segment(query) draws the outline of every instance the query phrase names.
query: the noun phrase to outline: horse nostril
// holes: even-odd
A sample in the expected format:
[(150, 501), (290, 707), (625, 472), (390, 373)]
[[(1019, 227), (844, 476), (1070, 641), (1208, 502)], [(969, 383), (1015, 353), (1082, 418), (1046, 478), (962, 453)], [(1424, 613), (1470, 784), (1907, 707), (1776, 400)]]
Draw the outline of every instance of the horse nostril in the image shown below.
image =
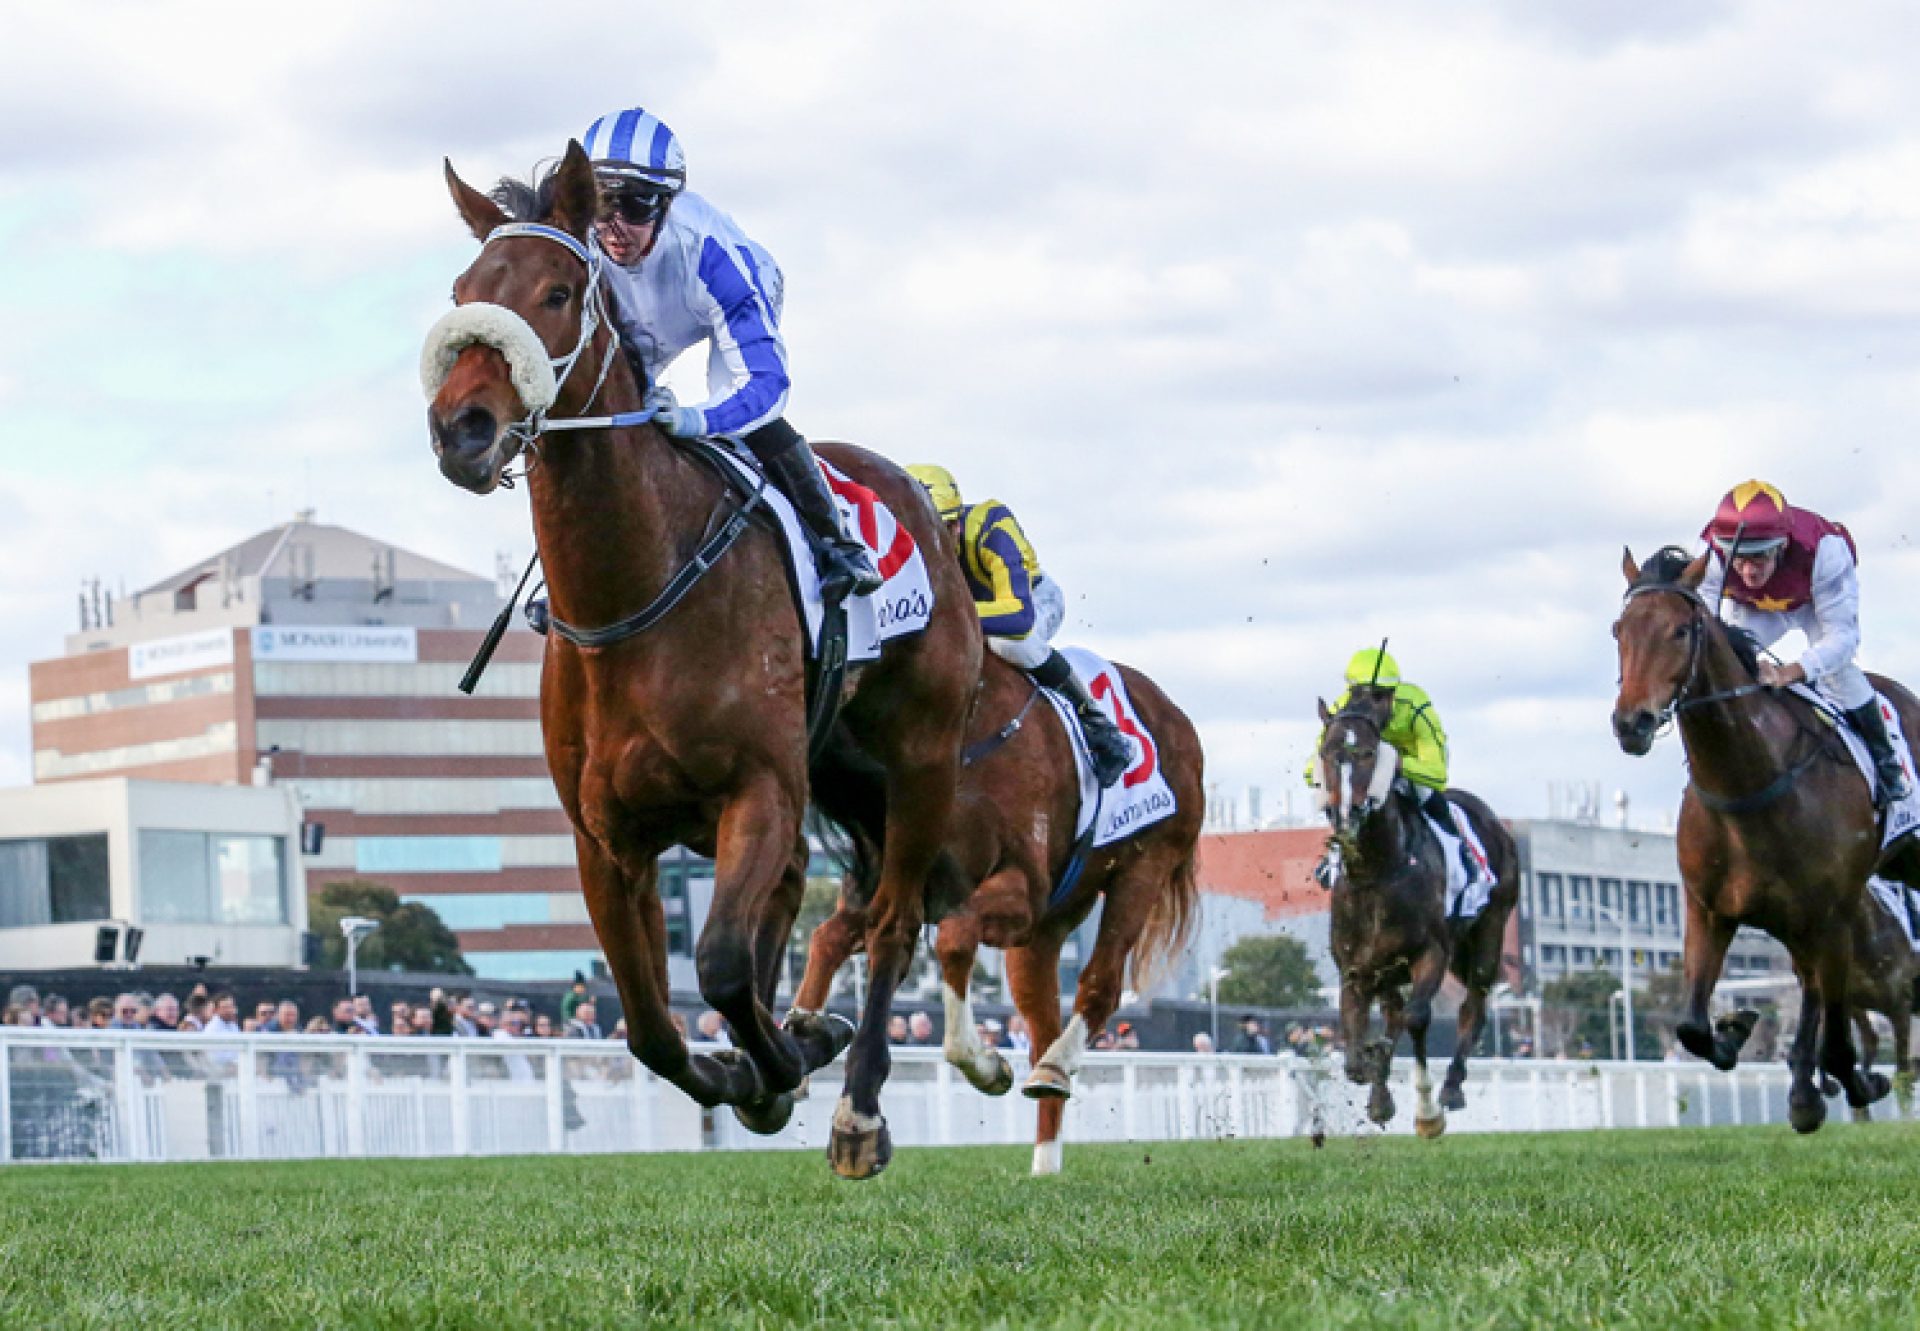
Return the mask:
[(479, 452), (491, 447), (496, 438), (497, 427), (494, 415), (484, 407), (470, 404), (459, 411), (450, 423), (450, 441), (456, 449), (464, 453)]

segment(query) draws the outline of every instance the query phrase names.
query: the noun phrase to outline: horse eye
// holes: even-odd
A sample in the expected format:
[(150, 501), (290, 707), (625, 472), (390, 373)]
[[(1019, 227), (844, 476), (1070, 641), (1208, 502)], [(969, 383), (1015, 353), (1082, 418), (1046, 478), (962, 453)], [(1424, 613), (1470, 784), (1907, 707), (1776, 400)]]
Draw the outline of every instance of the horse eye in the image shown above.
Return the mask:
[(1672, 636), (1677, 641), (1682, 641), (1686, 639), (1691, 635), (1692, 629), (1691, 623), (1689, 623), (1675, 628)]
[(561, 308), (571, 299), (572, 294), (570, 288), (564, 285), (556, 285), (550, 289), (545, 300), (545, 305), (550, 308)]

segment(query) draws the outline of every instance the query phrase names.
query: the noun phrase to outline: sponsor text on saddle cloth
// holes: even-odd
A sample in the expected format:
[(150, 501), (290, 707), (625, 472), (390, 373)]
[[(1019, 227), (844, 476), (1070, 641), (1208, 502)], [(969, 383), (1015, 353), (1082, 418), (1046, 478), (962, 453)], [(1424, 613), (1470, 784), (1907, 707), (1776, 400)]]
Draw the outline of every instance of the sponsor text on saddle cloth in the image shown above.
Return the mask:
[(1134, 762), (1116, 785), (1102, 792), (1097, 785), (1073, 703), (1048, 690), (1042, 689), (1072, 739), (1080, 785), (1080, 798), (1075, 830), (1076, 840), (1085, 835), (1098, 811), (1099, 825), (1090, 844), (1095, 849), (1121, 840), (1175, 813), (1176, 801), (1160, 764), (1158, 745), (1135, 713), (1120, 672), (1100, 656), (1081, 648), (1069, 647), (1061, 649), (1096, 701), (1115, 722), (1133, 748)]
[[(850, 598), (846, 604), (848, 663), (877, 659), (886, 641), (926, 629), (932, 615), (933, 595), (923, 553), (909, 532), (875, 494), (821, 459), (820, 465), (843, 518), (843, 526), (867, 546), (885, 583), (880, 591), (869, 596)], [(802, 525), (789, 500), (769, 485), (763, 500), (777, 514), (785, 540), (789, 570), (805, 613), (809, 651), (817, 656), (824, 615), (817, 570)], [(758, 483), (758, 471), (725, 440), (711, 441), (751, 486)]]
[[(1914, 781), (1915, 768), (1912, 753), (1897, 710), (1881, 695), (1876, 693), (1876, 702), (1900, 762), (1907, 773), (1912, 794), (1885, 811), (1882, 833), (1882, 851), (1920, 828), (1920, 781)], [(1791, 690), (1812, 703), (1840, 734), (1872, 791), (1877, 787), (1873, 762), (1866, 744), (1830, 701), (1809, 686), (1796, 683)]]
[(1920, 911), (1913, 902), (1909, 888), (1874, 874), (1867, 881), (1868, 889), (1904, 931), (1914, 952), (1920, 952)]

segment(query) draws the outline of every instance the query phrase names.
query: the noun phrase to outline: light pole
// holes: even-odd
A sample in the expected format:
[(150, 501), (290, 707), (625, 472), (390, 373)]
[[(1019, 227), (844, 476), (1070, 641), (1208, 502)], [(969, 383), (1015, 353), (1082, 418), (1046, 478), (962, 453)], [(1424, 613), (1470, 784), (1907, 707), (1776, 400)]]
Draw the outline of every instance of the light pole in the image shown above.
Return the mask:
[[(1633, 1025), (1631, 950), (1628, 931), (1629, 914), (1626, 908), (1612, 909), (1595, 903), (1594, 909), (1597, 916), (1613, 916), (1620, 924), (1622, 997), (1623, 1021), (1625, 1029), (1625, 1061), (1635, 1061)], [(1623, 884), (1623, 891), (1631, 891), (1630, 887)]]
[(1218, 1022), (1219, 1008), (1218, 989), (1220, 980), (1231, 974), (1230, 968), (1221, 967), (1216, 965), (1209, 968), (1210, 1005), (1211, 1017), (1211, 1030), (1215, 1051), (1220, 1053), (1220, 1036)]
[(348, 916), (341, 919), (339, 924), (346, 941), (349, 978), (349, 997), (358, 997), (357, 972), (357, 949), (363, 939), (379, 927), (379, 921), (363, 917)]

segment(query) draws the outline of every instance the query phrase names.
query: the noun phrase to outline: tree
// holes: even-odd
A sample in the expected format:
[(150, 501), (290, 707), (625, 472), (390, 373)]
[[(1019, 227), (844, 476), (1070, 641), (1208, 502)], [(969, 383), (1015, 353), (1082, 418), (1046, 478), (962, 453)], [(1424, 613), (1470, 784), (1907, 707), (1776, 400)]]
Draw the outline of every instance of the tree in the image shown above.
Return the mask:
[(325, 885), (309, 902), (309, 927), (321, 940), (320, 965), (335, 969), (346, 968), (346, 943), (338, 924), (344, 917), (359, 916), (379, 921), (379, 928), (361, 942), (357, 954), (358, 966), (371, 970), (393, 969), (461, 975), (474, 973), (461, 955), (458, 939), (432, 908), (420, 903), (401, 903), (393, 889), (369, 880), (352, 879)]
[(1229, 973), (1220, 980), (1218, 995), (1221, 1002), (1234, 1005), (1274, 1008), (1320, 1007), (1320, 977), (1304, 943), (1285, 934), (1243, 937), (1227, 949), (1219, 962)]

